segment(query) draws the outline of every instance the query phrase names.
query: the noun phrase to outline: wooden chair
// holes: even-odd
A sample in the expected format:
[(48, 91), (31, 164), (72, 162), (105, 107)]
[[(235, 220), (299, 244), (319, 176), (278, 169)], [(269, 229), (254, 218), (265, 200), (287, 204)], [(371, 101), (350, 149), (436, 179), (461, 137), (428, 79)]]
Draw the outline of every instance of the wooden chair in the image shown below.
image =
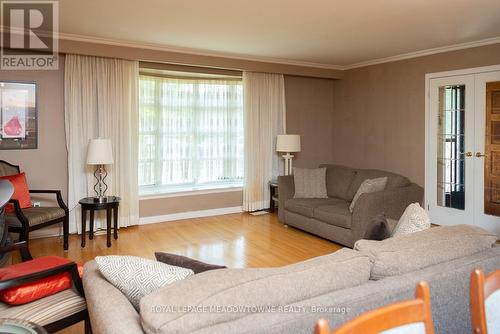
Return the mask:
[[(10, 231), (19, 234), (19, 241), (24, 241), (29, 242), (29, 232), (56, 224), (62, 224), (63, 228), (63, 244), (64, 250), (68, 250), (69, 226), (69, 211), (62, 198), (61, 190), (35, 190), (29, 189), (30, 194), (51, 194), (55, 195), (59, 207), (35, 207), (23, 209), (20, 208), (19, 201), (12, 199), (9, 201), (14, 204), (15, 213), (9, 213), (5, 215), (5, 219)], [(11, 164), (3, 160), (0, 160), (0, 176), (5, 176), (17, 174), (20, 172), (19, 166)]]
[[(71, 279), (73, 283), (73, 288), (62, 291), (53, 295), (42, 298), (29, 303), (13, 306), (0, 302), (0, 318), (7, 318), (20, 319), (33, 322), (44, 327), (47, 332), (52, 333), (77, 323), (81, 321), (85, 321), (85, 334), (91, 333), (89, 318), (81, 279), (79, 275), (77, 265), (73, 261), (65, 264), (49, 269), (6, 280), (0, 280), (0, 290), (2, 290), (38, 281), (42, 279), (66, 272), (70, 274)], [(2, 242), (0, 246), (0, 255), (17, 250), (23, 252), (27, 262), (34, 261), (28, 249), (26, 241), (19, 242), (13, 244), (8, 241), (8, 231), (5, 227), (4, 214), (4, 206), (9, 200), (13, 192), (13, 188), (10, 182), (2, 180), (0, 183), (0, 225), (1, 233), (0, 238)]]
[[(488, 332), (487, 319), (485, 301), (494, 293), (500, 289), (500, 270), (498, 270), (485, 277), (485, 274), (481, 270), (477, 269), (471, 273), (470, 286), (470, 304), (473, 333), (482, 334), (487, 334)], [(500, 314), (496, 315), (500, 317)]]
[[(343, 325), (333, 332), (333, 334), (377, 334), (383, 331), (406, 325), (417, 323), (422, 323), (426, 334), (434, 334), (430, 302), (430, 296), (428, 284), (425, 282), (419, 282), (416, 288), (416, 299), (385, 306), (363, 314), (351, 320)], [(327, 320), (321, 319), (316, 323), (315, 330), (315, 334), (330, 334)]]

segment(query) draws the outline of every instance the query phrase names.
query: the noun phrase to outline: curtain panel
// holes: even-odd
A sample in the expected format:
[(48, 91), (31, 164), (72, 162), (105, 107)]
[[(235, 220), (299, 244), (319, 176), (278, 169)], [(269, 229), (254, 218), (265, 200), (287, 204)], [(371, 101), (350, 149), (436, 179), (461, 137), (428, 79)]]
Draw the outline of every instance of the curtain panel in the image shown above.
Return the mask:
[[(81, 232), (81, 213), (78, 201), (82, 198), (95, 195), (93, 188), (95, 181), (93, 174), (94, 167), (86, 164), (87, 147), (90, 139), (101, 137), (111, 139), (113, 147), (114, 164), (105, 166), (108, 173), (106, 181), (109, 187), (106, 195), (118, 195), (122, 200), (119, 207), (119, 227), (138, 224), (139, 215), (137, 155), (138, 131), (138, 103), (137, 99), (139, 68), (137, 61), (76, 55), (66, 55), (65, 60), (65, 126), (68, 155), (68, 172), (69, 176), (68, 205), (70, 212), (70, 233)], [(96, 218), (95, 224), (97, 228), (105, 226), (103, 211)]]
[(245, 147), (244, 166), (245, 178), (243, 194), (243, 211), (255, 211), (269, 208), (270, 199), (269, 184), (270, 180), (277, 178), (282, 162), (275, 149), (277, 135), (285, 133), (286, 122), (285, 115), (285, 92), (283, 75), (279, 74), (244, 72), (243, 75), (245, 119)]

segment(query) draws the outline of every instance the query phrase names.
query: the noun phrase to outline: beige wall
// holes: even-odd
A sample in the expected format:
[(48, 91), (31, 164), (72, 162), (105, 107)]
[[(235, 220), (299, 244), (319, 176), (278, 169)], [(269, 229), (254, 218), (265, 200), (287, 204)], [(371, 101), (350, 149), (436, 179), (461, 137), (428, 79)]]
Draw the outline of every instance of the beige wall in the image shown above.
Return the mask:
[(287, 134), (301, 134), (301, 152), (295, 153), (294, 166), (299, 167), (316, 167), (322, 163), (332, 161), (335, 143), (333, 133), (335, 119), (333, 99), (334, 80), (323, 79), (292, 76), (285, 76)]
[(64, 76), (64, 57), (60, 57), (59, 70), (23, 71), (0, 71), (0, 80), (13, 81), (33, 81), (37, 82), (38, 124), (38, 150), (0, 150), (0, 158), (7, 161), (21, 166), (21, 170), (26, 172), (30, 189), (62, 189), (63, 196), (67, 199), (67, 156), (64, 127), (64, 105), (63, 98), (64, 86), (63, 82)]
[(209, 194), (205, 194), (164, 198), (146, 199), (140, 201), (140, 217), (159, 216), (177, 213), (184, 212), (222, 208), (238, 207), (242, 205), (242, 191), (232, 191), (230, 192), (221, 192)]
[[(419, 184), (424, 185), (425, 123), (425, 74), (428, 73), (500, 64), (500, 44), (461, 50), (377, 65), (346, 71), (342, 80), (334, 81), (334, 120), (332, 129), (333, 147), (333, 161), (357, 167), (385, 169), (406, 175)], [(319, 146), (322, 141), (316, 141)]]

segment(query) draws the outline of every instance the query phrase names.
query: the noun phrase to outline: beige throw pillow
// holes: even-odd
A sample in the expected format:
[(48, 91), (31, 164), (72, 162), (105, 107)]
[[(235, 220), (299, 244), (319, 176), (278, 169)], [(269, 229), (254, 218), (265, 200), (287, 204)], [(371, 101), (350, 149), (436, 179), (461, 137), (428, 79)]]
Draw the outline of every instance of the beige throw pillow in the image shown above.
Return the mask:
[(305, 168), (294, 168), (294, 179), (295, 191), (294, 198), (328, 198), (326, 186), (326, 168), (309, 169)]
[(408, 234), (428, 229), (431, 225), (429, 217), (426, 211), (421, 207), (419, 203), (413, 203), (408, 206), (405, 210), (393, 231), (392, 236), (394, 237)]
[(387, 182), (388, 178), (386, 177), (381, 177), (383, 178), (369, 179), (365, 180), (360, 186), (357, 191), (350, 205), (349, 209), (351, 213), (352, 213), (356, 203), (360, 196), (364, 193), (369, 193), (381, 191), (385, 189)]

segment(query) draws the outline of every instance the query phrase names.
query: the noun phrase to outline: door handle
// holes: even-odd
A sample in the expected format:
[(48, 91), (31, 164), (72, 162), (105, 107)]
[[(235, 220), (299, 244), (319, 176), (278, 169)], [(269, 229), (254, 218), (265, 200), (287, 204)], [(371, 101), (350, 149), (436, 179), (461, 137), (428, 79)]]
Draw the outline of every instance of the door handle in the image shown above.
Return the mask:
[(480, 152), (476, 152), (475, 156), (478, 158), (483, 157), (487, 157), (487, 155), (485, 154), (481, 154)]

